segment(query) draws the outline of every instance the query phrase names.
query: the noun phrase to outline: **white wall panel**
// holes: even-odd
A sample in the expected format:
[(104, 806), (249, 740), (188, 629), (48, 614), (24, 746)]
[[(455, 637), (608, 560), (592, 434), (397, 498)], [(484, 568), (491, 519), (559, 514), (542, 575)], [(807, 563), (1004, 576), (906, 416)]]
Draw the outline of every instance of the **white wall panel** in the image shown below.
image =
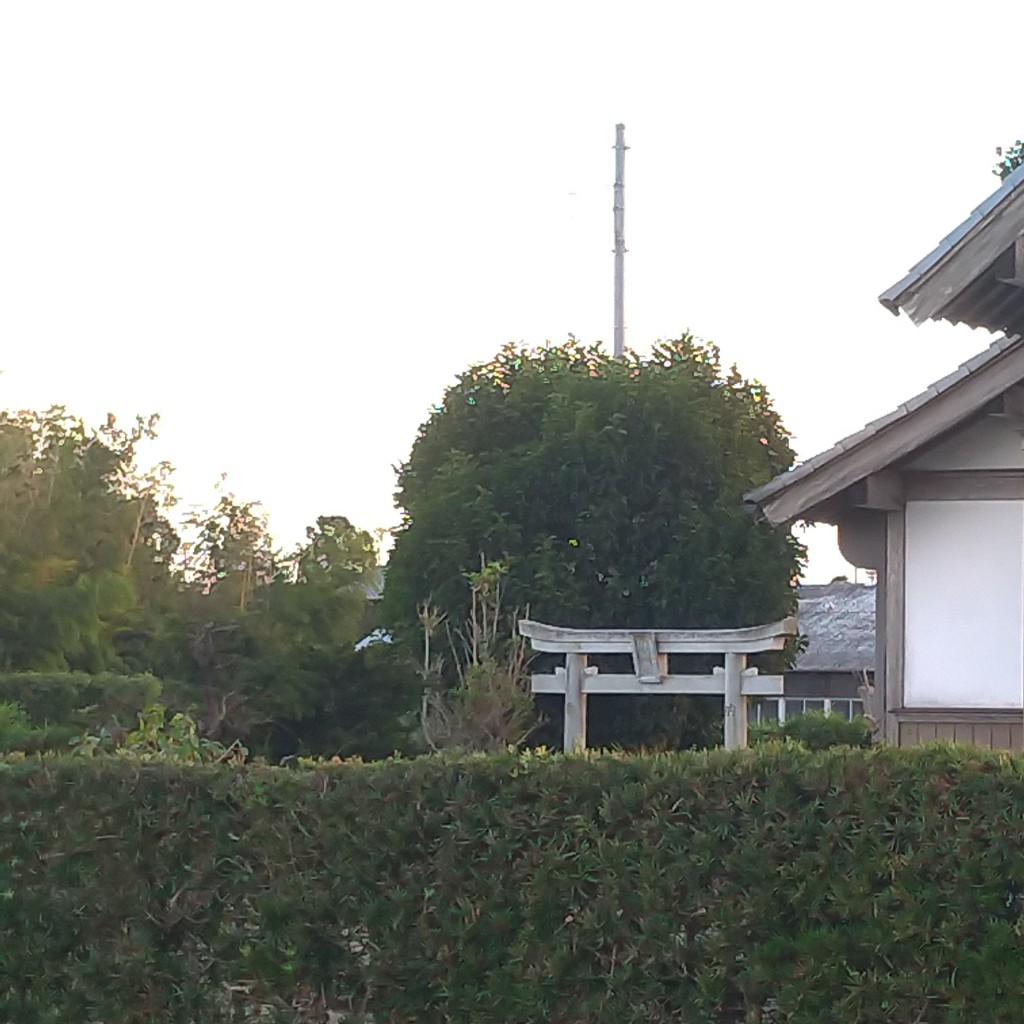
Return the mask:
[(906, 597), (904, 702), (906, 707), (1021, 707), (1024, 690), (1024, 573), (1024, 501), (917, 501), (906, 504)]

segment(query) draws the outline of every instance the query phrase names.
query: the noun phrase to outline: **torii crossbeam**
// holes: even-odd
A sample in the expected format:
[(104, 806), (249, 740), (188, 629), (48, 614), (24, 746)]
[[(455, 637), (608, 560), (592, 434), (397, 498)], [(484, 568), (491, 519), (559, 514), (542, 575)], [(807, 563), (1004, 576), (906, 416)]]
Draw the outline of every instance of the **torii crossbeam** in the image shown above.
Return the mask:
[[(761, 676), (756, 669), (745, 667), (748, 654), (783, 649), (788, 638), (797, 635), (797, 622), (794, 616), (769, 624), (730, 630), (586, 630), (558, 627), (528, 620), (519, 621), (519, 633), (530, 640), (534, 651), (565, 653), (565, 667), (556, 669), (555, 674), (535, 674), (532, 678), (533, 693), (562, 693), (565, 699), (563, 747), (566, 751), (586, 750), (586, 703), (589, 694), (669, 694), (722, 695), (724, 702), (724, 744), (729, 750), (747, 746), (747, 697), (783, 695), (783, 676)], [(710, 675), (681, 675), (668, 672), (669, 654), (722, 654), (725, 665), (714, 668)], [(590, 654), (632, 654), (634, 671), (631, 675), (602, 673), (586, 664)]]

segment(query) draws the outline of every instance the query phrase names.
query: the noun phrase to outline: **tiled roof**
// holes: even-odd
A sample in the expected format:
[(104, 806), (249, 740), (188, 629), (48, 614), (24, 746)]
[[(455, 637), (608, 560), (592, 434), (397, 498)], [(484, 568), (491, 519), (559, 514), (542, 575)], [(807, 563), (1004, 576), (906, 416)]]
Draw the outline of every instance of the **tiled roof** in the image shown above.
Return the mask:
[(827, 585), (800, 586), (798, 618), (800, 634), (808, 636), (808, 646), (797, 659), (794, 670), (805, 672), (851, 672), (873, 671), (875, 666), (875, 586), (837, 581)]
[[(1017, 194), (1024, 181), (1024, 165), (1006, 177), (1000, 187), (909, 271), (906, 276), (879, 296), (879, 301), (896, 316), (902, 309), (918, 324), (928, 319), (941, 319), (1009, 333), (1024, 331), (1024, 289), (1005, 280), (1007, 266), (1011, 275), (1020, 273), (1006, 251), (1024, 228), (1024, 190)], [(932, 278), (940, 274), (944, 279), (938, 285)]]
[(870, 422), (864, 427), (839, 441), (832, 447), (814, 456), (745, 495), (745, 501), (758, 505), (797, 482), (833, 462), (845, 454), (870, 442), (948, 392), (961, 385), (970, 377), (977, 374), (996, 360), (1005, 352), (1021, 343), (1020, 335), (1001, 336), (980, 353), (963, 363), (959, 367), (885, 415)]

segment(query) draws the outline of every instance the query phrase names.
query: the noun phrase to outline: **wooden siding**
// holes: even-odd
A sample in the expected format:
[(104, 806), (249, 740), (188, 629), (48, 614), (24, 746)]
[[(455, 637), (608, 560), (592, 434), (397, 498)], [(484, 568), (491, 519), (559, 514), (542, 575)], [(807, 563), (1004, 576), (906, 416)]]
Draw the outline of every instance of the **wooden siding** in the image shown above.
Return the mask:
[(1024, 470), (1019, 469), (993, 470), (916, 472), (903, 474), (905, 493), (907, 500), (1024, 500)]
[(1024, 713), (1020, 709), (983, 711), (968, 709), (900, 709), (891, 713), (897, 725), (898, 744), (904, 748), (931, 742), (944, 741), (968, 744), (990, 749), (1019, 751), (1024, 749)]

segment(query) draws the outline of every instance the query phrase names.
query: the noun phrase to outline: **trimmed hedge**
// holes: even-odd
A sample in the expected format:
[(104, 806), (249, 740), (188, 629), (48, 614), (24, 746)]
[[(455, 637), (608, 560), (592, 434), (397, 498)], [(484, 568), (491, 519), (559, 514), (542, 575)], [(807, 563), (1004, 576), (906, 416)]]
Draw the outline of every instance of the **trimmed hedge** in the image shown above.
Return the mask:
[(150, 675), (121, 675), (110, 673), (89, 674), (72, 672), (62, 673), (17, 672), (0, 674), (0, 703), (16, 704), (24, 711), (32, 728), (31, 733), (10, 744), (0, 744), (5, 750), (18, 749), (30, 752), (65, 749), (76, 735), (118, 721), (127, 726), (133, 725), (139, 712), (160, 698), (162, 687), (160, 680)]
[(812, 711), (787, 719), (784, 723), (770, 722), (753, 726), (750, 731), (752, 744), (791, 740), (811, 750), (820, 750), (837, 746), (869, 747), (872, 743), (872, 730), (870, 721), (863, 716), (848, 720), (838, 715)]
[(769, 747), (754, 752), (635, 757), (502, 756), (457, 760), (425, 759), (309, 770), (209, 767), (68, 758), (0, 762), (0, 1021), (14, 1024), (268, 1021), (607, 1024), (771, 1021), (856, 1024), (1020, 1021), (1024, 988), (1024, 761), (966, 749), (804, 751)]

